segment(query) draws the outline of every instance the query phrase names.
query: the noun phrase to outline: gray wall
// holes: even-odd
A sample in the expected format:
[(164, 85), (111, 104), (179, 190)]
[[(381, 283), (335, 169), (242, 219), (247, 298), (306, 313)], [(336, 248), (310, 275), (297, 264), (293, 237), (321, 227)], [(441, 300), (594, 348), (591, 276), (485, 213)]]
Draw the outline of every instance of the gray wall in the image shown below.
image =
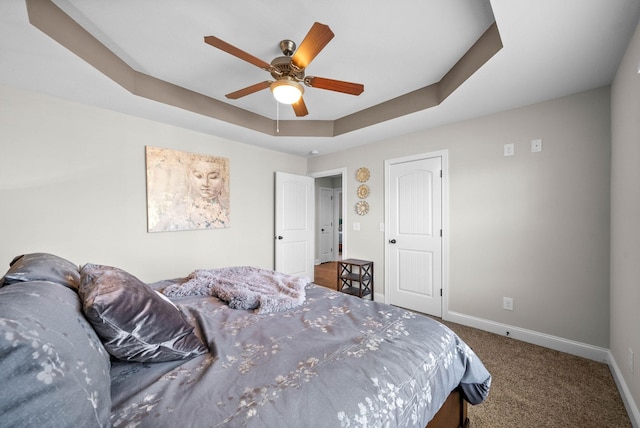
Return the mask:
[[(375, 262), (377, 293), (383, 291), (384, 273), (384, 233), (379, 231), (379, 223), (384, 221), (384, 160), (446, 149), (449, 157), (449, 311), (493, 321), (604, 348), (609, 347), (609, 261), (610, 87), (606, 87), (523, 108), (425, 131), (347, 151), (309, 159), (309, 173), (347, 167), (347, 216), (344, 227), (349, 228), (348, 256), (369, 259)], [(369, 205), (371, 210), (367, 216), (357, 216), (352, 208), (357, 202), (355, 172), (361, 165), (371, 169)], [(543, 152), (530, 153), (530, 141), (543, 138)], [(515, 157), (503, 157), (503, 144), (515, 143)], [(502, 310), (502, 296), (514, 298), (514, 311)], [(354, 221), (360, 222), (360, 231), (351, 230)]]
[[(274, 221), (274, 170), (305, 175), (306, 159), (271, 151), (162, 124), (41, 95), (0, 86), (0, 199), (2, 203), (0, 211), (0, 269), (4, 272), (14, 255), (38, 251), (55, 253), (81, 265), (88, 262), (119, 266), (147, 282), (186, 275), (196, 268), (250, 264), (273, 269)], [(231, 209), (231, 227), (227, 229), (177, 232), (146, 233), (146, 196), (145, 145), (226, 157), (230, 159)]]
[[(635, 403), (640, 403), (640, 288), (640, 91), (640, 25), (638, 25), (612, 86), (612, 164), (611, 187), (611, 321), (610, 350), (630, 391)], [(628, 361), (629, 350), (633, 350), (635, 370), (631, 371)], [(636, 421), (640, 423), (640, 415), (636, 406)]]

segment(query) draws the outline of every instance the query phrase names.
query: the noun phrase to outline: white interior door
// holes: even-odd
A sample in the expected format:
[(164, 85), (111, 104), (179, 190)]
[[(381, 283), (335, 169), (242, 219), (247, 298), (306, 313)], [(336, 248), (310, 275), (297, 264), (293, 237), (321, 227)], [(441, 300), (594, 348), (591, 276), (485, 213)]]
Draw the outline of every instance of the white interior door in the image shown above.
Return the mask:
[(275, 270), (287, 274), (297, 276), (305, 276), (314, 281), (314, 178), (280, 172), (276, 172), (275, 179)]
[(389, 302), (395, 305), (440, 317), (442, 316), (442, 176), (442, 157), (433, 157), (404, 161), (387, 161), (386, 166), (387, 209), (386, 246), (386, 269), (388, 273), (385, 288), (389, 293)]
[(319, 229), (318, 233), (319, 243), (319, 253), (320, 264), (334, 260), (333, 249), (333, 223), (334, 225), (333, 217), (334, 213), (333, 200), (333, 189), (320, 187), (319, 190)]

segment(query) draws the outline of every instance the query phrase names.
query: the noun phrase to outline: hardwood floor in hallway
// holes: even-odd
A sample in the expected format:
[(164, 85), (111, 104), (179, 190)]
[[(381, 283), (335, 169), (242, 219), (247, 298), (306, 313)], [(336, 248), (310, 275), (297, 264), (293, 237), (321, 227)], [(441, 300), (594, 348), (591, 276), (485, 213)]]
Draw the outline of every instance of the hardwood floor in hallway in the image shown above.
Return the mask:
[(337, 286), (337, 262), (328, 262), (317, 265), (315, 265), (314, 270), (314, 283), (336, 290)]

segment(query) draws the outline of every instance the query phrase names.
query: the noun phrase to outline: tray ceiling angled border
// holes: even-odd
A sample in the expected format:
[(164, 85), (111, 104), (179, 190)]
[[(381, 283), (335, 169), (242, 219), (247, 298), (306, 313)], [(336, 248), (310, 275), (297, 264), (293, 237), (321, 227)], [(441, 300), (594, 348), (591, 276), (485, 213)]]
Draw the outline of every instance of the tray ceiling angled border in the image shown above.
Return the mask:
[(27, 10), (30, 23), (88, 63), (132, 94), (216, 119), (272, 136), (333, 137), (436, 106), (443, 101), (503, 47), (499, 31), (495, 21), (489, 27), (440, 81), (357, 112), (334, 120), (286, 120), (276, 121), (143, 73), (136, 71), (94, 37), (50, 0), (26, 0)]

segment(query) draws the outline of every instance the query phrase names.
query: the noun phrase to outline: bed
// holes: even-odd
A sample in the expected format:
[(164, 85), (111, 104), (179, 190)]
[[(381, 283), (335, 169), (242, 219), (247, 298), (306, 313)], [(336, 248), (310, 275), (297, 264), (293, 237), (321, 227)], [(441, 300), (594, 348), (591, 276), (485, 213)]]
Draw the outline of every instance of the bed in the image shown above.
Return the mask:
[[(234, 308), (228, 300), (210, 295), (167, 296), (166, 290), (185, 284), (189, 277), (144, 284), (132, 275), (115, 267), (88, 264), (80, 268), (56, 256), (39, 253), (26, 256), (32, 267), (13, 268), (25, 258), (19, 258), (0, 282), (0, 379), (7, 387), (0, 391), (0, 412), (10, 425), (55, 426), (56, 417), (63, 413), (67, 426), (160, 427), (184, 426), (197, 427), (458, 427), (467, 425), (466, 403), (479, 404), (487, 398), (492, 377), (472, 350), (445, 325), (428, 317), (388, 305), (359, 298), (313, 284), (304, 284), (304, 300), (290, 308), (265, 311)], [(40, 357), (24, 360), (34, 348), (55, 349), (55, 361), (70, 360), (63, 364)], [(55, 382), (72, 378), (76, 377), (76, 389)], [(43, 257), (57, 262), (56, 269), (42, 266)], [(156, 341), (162, 345), (150, 345), (154, 336), (169, 335)], [(29, 389), (23, 393), (5, 393), (9, 389)], [(170, 326), (173, 319), (182, 322), (178, 328)], [(36, 329), (39, 333), (37, 345), (32, 336)], [(52, 374), (49, 385), (41, 379)], [(26, 344), (15, 339), (24, 336)], [(32, 404), (24, 397), (35, 397)], [(44, 334), (54, 335), (45, 341)], [(62, 314), (69, 311), (68, 321)]]

